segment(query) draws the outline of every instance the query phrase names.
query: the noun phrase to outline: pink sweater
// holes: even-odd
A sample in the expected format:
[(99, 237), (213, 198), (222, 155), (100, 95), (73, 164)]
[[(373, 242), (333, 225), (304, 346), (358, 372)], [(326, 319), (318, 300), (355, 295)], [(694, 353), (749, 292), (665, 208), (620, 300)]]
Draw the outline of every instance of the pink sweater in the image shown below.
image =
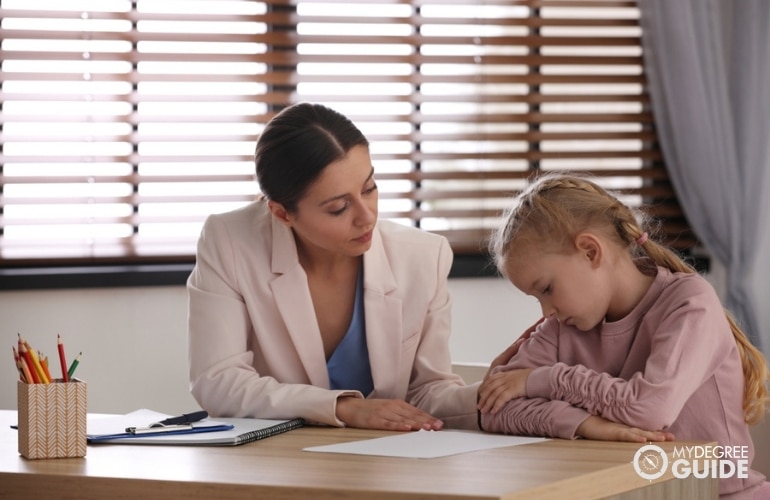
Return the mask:
[[(724, 446), (748, 446), (751, 464), (754, 456), (754, 447), (742, 410), (743, 380), (740, 357), (720, 301), (710, 284), (698, 274), (672, 273), (664, 268), (658, 268), (658, 275), (648, 291), (632, 312), (619, 321), (602, 323), (590, 331), (584, 332), (550, 319), (544, 322), (507, 365), (494, 369), (499, 372), (519, 368), (534, 368), (527, 381), (527, 397), (513, 400), (499, 413), (481, 415), (483, 430), (510, 434), (542, 436), (572, 439), (576, 437), (576, 428), (590, 415), (600, 415), (608, 419), (648, 430), (666, 430), (674, 434), (677, 440), (713, 440)], [(731, 498), (749, 497), (764, 480), (764, 475), (750, 469), (748, 479), (733, 478), (720, 480), (720, 495), (739, 495)]]

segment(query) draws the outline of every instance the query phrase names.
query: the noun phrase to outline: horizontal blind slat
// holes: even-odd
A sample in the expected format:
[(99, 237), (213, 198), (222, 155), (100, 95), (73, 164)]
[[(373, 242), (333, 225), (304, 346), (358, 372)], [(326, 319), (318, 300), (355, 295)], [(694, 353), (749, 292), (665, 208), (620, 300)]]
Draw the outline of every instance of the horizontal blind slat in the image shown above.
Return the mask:
[[(369, 137), (381, 195), (381, 216), (405, 220), (448, 237), (456, 252), (479, 251), (502, 206), (537, 172), (567, 166), (589, 173), (663, 220), (666, 236), (681, 245), (694, 242), (668, 178), (656, 138), (643, 69), (638, 12), (634, 1), (488, 0), (481, 5), (465, 0), (317, 1), (275, 2), (227, 2), (210, 12), (188, 8), (186, 12), (139, 10), (126, 1), (123, 12), (100, 4), (102, 11), (83, 12), (64, 3), (36, 11), (33, 4), (6, 2), (0, 9), (1, 66), (0, 161), (0, 264), (36, 261), (34, 255), (63, 262), (191, 259), (199, 226), (208, 214), (247, 203), (258, 193), (252, 165), (254, 145), (263, 126), (281, 107), (300, 100), (328, 103), (346, 113)], [(50, 233), (45, 240), (25, 239), (17, 235), (34, 227)], [(187, 233), (171, 236), (169, 228), (188, 227)], [(72, 232), (63, 237), (54, 233), (57, 227)]]

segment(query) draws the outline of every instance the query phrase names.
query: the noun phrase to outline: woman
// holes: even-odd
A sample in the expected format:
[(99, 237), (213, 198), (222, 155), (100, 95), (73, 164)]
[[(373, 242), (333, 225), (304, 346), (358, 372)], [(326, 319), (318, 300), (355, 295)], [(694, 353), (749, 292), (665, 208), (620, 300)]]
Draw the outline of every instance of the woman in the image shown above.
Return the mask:
[(451, 301), (446, 282), (453, 255), (444, 237), (378, 219), (378, 196), (367, 140), (351, 121), (339, 113), (318, 104), (300, 103), (285, 109), (269, 122), (256, 144), (256, 170), (263, 198), (241, 209), (208, 217), (199, 240), (196, 266), (189, 279), (189, 346), (191, 392), (201, 406), (215, 416), (242, 416), (279, 419), (301, 417), (312, 423), (392, 430), (439, 429), (443, 427), (478, 428), (476, 407), (477, 385), (465, 386), (459, 377), (452, 374), (448, 346)]

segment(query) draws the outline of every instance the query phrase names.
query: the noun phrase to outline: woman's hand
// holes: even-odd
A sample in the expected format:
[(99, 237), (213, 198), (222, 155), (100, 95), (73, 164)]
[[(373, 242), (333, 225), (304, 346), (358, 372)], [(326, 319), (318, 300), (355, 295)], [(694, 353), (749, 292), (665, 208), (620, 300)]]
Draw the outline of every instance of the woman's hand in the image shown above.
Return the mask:
[(591, 416), (580, 424), (576, 432), (578, 436), (588, 439), (596, 440), (636, 442), (640, 443), (651, 442), (673, 441), (675, 438), (673, 434), (663, 431), (648, 431), (611, 421), (599, 416)]
[(479, 396), (478, 409), (483, 413), (491, 412), (495, 413), (501, 409), (508, 402), (513, 399), (526, 396), (526, 382), (529, 375), (533, 369), (529, 368), (525, 369), (519, 369), (495, 373), (486, 378), (481, 384), (478, 391)]
[(415, 407), (401, 400), (393, 399), (364, 399), (344, 396), (337, 399), (336, 411), (337, 418), (350, 427), (370, 429), (407, 431), (424, 429), (425, 430), (439, 430), (444, 426), (442, 421)]
[(545, 318), (541, 318), (535, 323), (522, 333), (522, 335), (492, 361), (484, 377), (484, 381), (488, 378), (493, 368), (507, 364), (510, 360), (518, 351), (520, 347), (526, 340), (530, 338), (531, 334), (535, 331), (537, 327)]

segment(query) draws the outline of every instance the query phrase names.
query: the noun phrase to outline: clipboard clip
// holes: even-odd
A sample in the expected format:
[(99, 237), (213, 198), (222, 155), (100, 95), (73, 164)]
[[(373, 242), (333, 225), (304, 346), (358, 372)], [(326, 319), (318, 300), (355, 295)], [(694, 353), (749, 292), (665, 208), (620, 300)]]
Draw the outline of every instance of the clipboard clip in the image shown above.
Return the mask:
[(172, 432), (186, 430), (192, 430), (193, 428), (192, 424), (175, 424), (155, 427), (151, 426), (145, 427), (127, 427), (125, 432), (132, 434), (152, 434), (159, 433)]

